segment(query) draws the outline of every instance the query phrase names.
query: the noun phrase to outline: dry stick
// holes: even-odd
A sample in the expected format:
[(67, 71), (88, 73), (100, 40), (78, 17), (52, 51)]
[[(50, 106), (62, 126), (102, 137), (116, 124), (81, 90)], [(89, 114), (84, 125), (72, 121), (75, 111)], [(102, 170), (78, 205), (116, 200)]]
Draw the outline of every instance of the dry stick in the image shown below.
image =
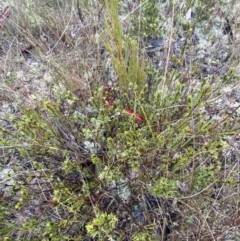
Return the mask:
[(144, 5), (147, 1), (148, 0), (145, 1), (138, 5), (138, 6), (125, 16), (125, 20), (126, 19), (137, 10), (137, 9), (142, 7), (142, 5)]
[(171, 46), (173, 33), (174, 16), (174, 12), (175, 6), (173, 2), (172, 12), (172, 16), (171, 29), (169, 42), (168, 49), (167, 57), (166, 62), (164, 74), (164, 87), (165, 85), (167, 72), (168, 70), (168, 65), (170, 57)]
[(7, 6), (3, 11), (0, 16), (0, 35), (3, 29), (4, 24), (6, 20), (10, 15), (12, 11), (11, 12), (12, 8), (9, 6)]
[(239, 110), (240, 106), (239, 104), (235, 109), (222, 120), (218, 123), (213, 126), (210, 130), (214, 130), (215, 129), (228, 119), (232, 117), (237, 110), (238, 108)]

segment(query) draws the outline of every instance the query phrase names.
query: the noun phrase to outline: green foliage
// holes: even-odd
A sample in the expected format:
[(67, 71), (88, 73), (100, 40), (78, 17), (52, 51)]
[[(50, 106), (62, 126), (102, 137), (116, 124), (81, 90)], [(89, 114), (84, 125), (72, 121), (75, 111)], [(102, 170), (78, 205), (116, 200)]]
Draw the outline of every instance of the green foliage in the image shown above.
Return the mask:
[(153, 187), (153, 191), (154, 195), (161, 197), (167, 197), (171, 198), (172, 197), (176, 197), (178, 194), (178, 188), (177, 183), (173, 180), (166, 178), (163, 177), (156, 181), (156, 183)]
[(140, 1), (140, 8), (136, 10), (136, 14), (130, 16), (131, 24), (131, 26), (129, 30), (128, 35), (130, 38), (136, 39), (136, 36), (140, 36), (145, 39), (149, 38), (158, 37), (162, 36), (161, 21), (161, 17), (159, 13), (159, 5), (157, 0), (148, 0), (146, 1)]
[(146, 38), (156, 36), (154, 37), (159, 37), (161, 33), (160, 30), (160, 20), (158, 4), (157, 5), (158, 1), (156, 0), (150, 0), (146, 1), (140, 1), (143, 2), (142, 10), (142, 14), (140, 17), (140, 33)]
[(99, 240), (113, 240), (113, 235), (112, 233), (115, 227), (118, 220), (116, 216), (114, 214), (100, 213), (99, 213), (96, 218), (93, 219), (92, 222), (91, 222), (86, 225), (86, 228), (88, 233), (91, 237), (95, 237), (98, 236)]
[[(186, 223), (194, 224), (194, 216), (205, 204), (203, 200), (209, 199), (209, 193), (214, 194), (213, 184), (222, 185), (227, 179), (228, 185), (236, 186), (236, 180), (229, 175), (228, 179), (223, 178), (223, 149), (229, 146), (224, 138), (226, 133), (231, 137), (240, 128), (232, 125), (228, 119), (229, 115), (216, 123), (206, 113), (205, 108), (217, 98), (219, 90), (234, 79), (231, 71), (217, 80), (189, 73), (195, 69), (189, 67), (187, 72), (181, 71), (186, 44), (179, 58), (175, 58), (176, 68), (167, 70), (164, 76), (148, 62), (140, 47), (141, 43), (134, 38), (130, 40), (125, 34), (119, 15), (119, 0), (105, 0), (105, 30), (102, 34), (105, 46), (111, 59), (111, 64), (117, 79), (114, 87), (103, 86), (107, 81), (91, 82), (91, 97), (81, 99), (65, 87), (53, 91), (53, 96), (38, 102), (34, 107), (18, 106), (19, 110), (16, 116), (12, 114), (6, 117), (11, 124), (10, 129), (0, 125), (1, 146), (19, 158), (9, 178), (14, 178), (10, 190), (15, 197), (13, 202), (1, 201), (0, 220), (6, 219), (11, 220), (11, 214), (18, 213), (22, 218), (37, 200), (36, 213), (30, 214), (17, 226), (8, 221), (1, 223), (1, 235), (7, 240), (49, 240), (87, 240), (131, 240), (135, 241), (148, 240), (157, 240), (165, 235), (163, 230), (172, 228), (174, 221), (170, 216), (179, 212), (187, 215)], [(142, 5), (140, 20), (139, 37), (151, 37), (159, 35), (158, 0), (141, 1)], [(208, 6), (206, 2), (198, 3), (202, 11)], [(200, 78), (196, 84), (191, 82), (193, 78)], [(83, 3), (90, 7), (90, 0)], [(26, 1), (30, 7), (33, 1)], [(182, 200), (187, 200), (185, 207)], [(195, 203), (197, 212), (192, 207)], [(83, 72), (91, 67), (87, 66)], [(150, 86), (149, 79), (153, 80)], [(190, 5), (195, 3), (188, 1)]]
[(135, 234), (132, 240), (135, 241), (157, 241), (157, 238), (156, 237), (152, 237), (154, 236), (148, 231), (143, 231), (145, 232), (140, 232)]
[(105, 2), (106, 5), (107, 15), (108, 18), (105, 19), (105, 23), (107, 28), (107, 35), (105, 45), (111, 56), (114, 69), (119, 79), (119, 88), (122, 93), (127, 90), (127, 86), (131, 87), (135, 90), (137, 94), (141, 91), (144, 86), (144, 80), (146, 79), (146, 75), (144, 69), (144, 62), (143, 58), (139, 56), (138, 47), (138, 43), (133, 40), (129, 41), (126, 37), (126, 39), (123, 38), (122, 26), (119, 20), (118, 15), (118, 1), (116, 0), (111, 1), (107, 0)]
[(213, 183), (216, 179), (215, 175), (217, 174), (220, 168), (221, 167), (208, 166), (210, 167), (204, 166), (202, 168), (201, 166), (199, 170), (196, 170), (196, 173), (195, 173), (193, 182), (195, 187), (200, 190), (203, 188), (204, 188)]

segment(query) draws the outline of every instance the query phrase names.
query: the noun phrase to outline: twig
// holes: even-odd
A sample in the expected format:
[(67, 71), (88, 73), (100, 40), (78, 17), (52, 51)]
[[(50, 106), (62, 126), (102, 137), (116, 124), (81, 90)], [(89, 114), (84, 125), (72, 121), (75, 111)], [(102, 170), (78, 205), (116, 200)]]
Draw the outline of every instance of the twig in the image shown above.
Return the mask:
[(222, 120), (218, 123), (216, 124), (210, 129), (211, 131), (215, 129), (228, 119), (232, 117), (240, 107), (240, 105), (239, 105), (235, 108), (233, 108), (235, 109)]
[(168, 67), (170, 56), (172, 42), (173, 34), (174, 17), (174, 14), (175, 6), (173, 2), (172, 11), (172, 16), (171, 29), (169, 42), (167, 56), (165, 69), (164, 74), (164, 86), (166, 82), (167, 71), (168, 73)]

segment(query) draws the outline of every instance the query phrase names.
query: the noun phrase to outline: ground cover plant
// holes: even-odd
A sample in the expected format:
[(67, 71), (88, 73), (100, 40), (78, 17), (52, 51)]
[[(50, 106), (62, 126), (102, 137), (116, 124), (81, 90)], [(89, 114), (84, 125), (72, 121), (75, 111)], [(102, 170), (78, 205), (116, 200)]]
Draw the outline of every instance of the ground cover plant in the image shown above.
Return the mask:
[(237, 1), (165, 1), (155, 0), (139, 1), (115, 0), (93, 1), (47, 1), (29, 0), (21, 1), (3, 1), (0, 23), (1, 98), (0, 129), (1, 168), (0, 173), (0, 237), (4, 240), (111, 240), (239, 240), (240, 213), (239, 208), (239, 116), (240, 103), (239, 72), (239, 28), (237, 12), (239, 7)]

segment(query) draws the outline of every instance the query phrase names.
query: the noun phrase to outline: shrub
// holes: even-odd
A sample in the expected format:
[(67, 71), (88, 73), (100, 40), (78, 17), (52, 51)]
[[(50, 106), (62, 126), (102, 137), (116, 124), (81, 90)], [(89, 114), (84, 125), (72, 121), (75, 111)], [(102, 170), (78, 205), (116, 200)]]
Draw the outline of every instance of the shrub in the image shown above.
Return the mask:
[[(5, 115), (7, 125), (1, 125), (0, 131), (3, 154), (17, 158), (8, 173), (3, 177), (5, 184), (9, 177), (12, 181), (5, 190), (1, 204), (0, 220), (4, 220), (1, 225), (1, 235), (6, 240), (164, 240), (173, 236), (176, 230), (183, 239), (187, 237), (187, 231), (191, 230), (191, 238), (201, 237), (207, 231), (211, 234), (209, 225), (213, 219), (211, 206), (216, 205), (222, 212), (234, 212), (231, 204), (223, 211), (221, 206), (224, 201), (219, 192), (236, 191), (238, 187), (237, 175), (234, 162), (223, 153), (230, 147), (227, 139), (235, 134), (239, 127), (231, 123), (232, 116), (237, 113), (239, 106), (235, 107), (230, 113), (226, 110), (217, 122), (207, 112), (216, 102), (223, 87), (228, 86), (234, 81), (234, 73), (231, 69), (221, 76), (203, 77), (194, 65), (185, 66), (184, 57), (187, 50), (187, 40), (179, 57), (175, 56), (175, 66), (171, 70), (168, 66), (170, 59), (166, 60), (164, 73), (155, 69), (150, 59), (140, 48), (140, 44), (132, 34), (138, 32), (134, 30), (126, 35), (119, 17), (119, 0), (106, 0), (104, 7), (104, 25), (106, 30), (101, 32), (100, 36), (107, 52), (104, 61), (111, 59), (111, 74), (106, 74), (101, 79), (100, 74), (107, 70), (102, 66), (92, 72), (99, 74), (100, 81), (85, 84), (89, 90), (85, 96), (79, 95), (73, 78), (68, 79), (69, 63), (64, 64), (53, 56), (49, 65), (53, 79), (62, 78), (57, 81), (51, 81), (52, 94), (39, 99), (32, 105), (18, 104), (18, 113)], [(158, 26), (156, 1), (147, 1), (143, 6), (144, 17), (138, 22), (141, 26), (139, 37), (157, 37)], [(88, 79), (89, 57), (98, 62), (100, 53), (91, 57), (87, 56), (91, 46), (85, 52), (87, 65), (82, 59), (75, 70), (84, 75)], [(188, 26), (187, 39), (190, 37), (194, 26)], [(113, 76), (111, 84), (107, 86), (105, 78)], [(67, 5), (59, 6), (68, 13)], [(202, 3), (205, 10), (208, 3)], [(41, 23), (40, 19), (32, 28)], [(197, 234), (192, 231), (197, 226)], [(76, 51), (73, 43), (71, 50)], [(67, 45), (62, 50), (67, 51)]]

